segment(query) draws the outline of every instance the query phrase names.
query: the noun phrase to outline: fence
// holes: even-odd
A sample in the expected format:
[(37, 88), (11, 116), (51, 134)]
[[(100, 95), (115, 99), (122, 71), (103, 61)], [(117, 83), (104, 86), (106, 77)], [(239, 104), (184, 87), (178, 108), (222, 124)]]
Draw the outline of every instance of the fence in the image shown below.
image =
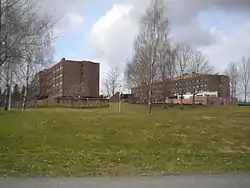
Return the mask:
[(33, 101), (28, 107), (42, 108), (53, 107), (73, 108), (79, 108), (77, 109), (86, 108), (105, 108), (109, 107), (109, 102), (107, 99), (95, 98), (75, 99), (77, 98), (49, 98), (41, 100)]

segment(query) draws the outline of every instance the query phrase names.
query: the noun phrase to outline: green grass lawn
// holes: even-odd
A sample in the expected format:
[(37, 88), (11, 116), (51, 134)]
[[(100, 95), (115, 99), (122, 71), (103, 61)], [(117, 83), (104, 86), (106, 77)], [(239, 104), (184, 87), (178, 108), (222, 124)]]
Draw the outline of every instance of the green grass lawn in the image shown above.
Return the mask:
[(17, 111), (5, 112), (0, 112), (0, 176), (8, 175), (13, 176), (19, 175), (24, 176), (94, 176), (117, 175), (121, 176), (144, 175), (157, 175), (183, 173), (221, 172), (250, 171), (250, 107), (227, 107), (189, 108), (182, 110), (175, 108), (166, 109), (154, 108), (153, 114), (149, 115), (145, 106), (123, 104), (121, 114), (117, 113), (117, 107), (114, 103), (110, 109), (90, 109), (86, 110), (64, 109), (30, 109), (24, 112)]

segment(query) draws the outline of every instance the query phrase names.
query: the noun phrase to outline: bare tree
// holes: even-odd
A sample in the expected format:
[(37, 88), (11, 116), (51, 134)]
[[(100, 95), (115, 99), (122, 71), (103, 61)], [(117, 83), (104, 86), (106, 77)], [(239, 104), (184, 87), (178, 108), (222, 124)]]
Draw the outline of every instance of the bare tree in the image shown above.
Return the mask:
[(225, 70), (225, 74), (229, 76), (230, 80), (230, 91), (231, 95), (230, 93), (231, 98), (236, 98), (237, 96), (238, 89), (239, 83), (239, 69), (236, 62), (233, 62), (229, 64), (227, 69)]
[(189, 65), (189, 73), (205, 74), (209, 74), (213, 73), (213, 68), (209, 62), (206, 58), (203, 52), (199, 50), (193, 50), (191, 61)]
[(37, 46), (36, 48), (33, 47), (29, 49), (27, 48), (26, 52), (24, 55), (24, 63), (22, 63), (22, 68), (19, 70), (23, 70), (23, 77), (25, 80), (24, 84), (25, 88), (25, 92), (23, 96), (22, 111), (24, 111), (26, 107), (27, 97), (28, 89), (33, 89), (29, 86), (33, 86), (30, 83), (32, 82), (35, 76), (49, 61), (48, 59), (50, 59), (51, 55), (52, 54), (48, 53), (48, 49), (52, 46), (50, 46), (47, 44), (48, 40), (46, 43), (46, 45)]
[(128, 61), (126, 67), (127, 65), (125, 72), (126, 79), (126, 83), (127, 87), (131, 88), (133, 93), (133, 90), (138, 90), (140, 95), (140, 100), (144, 101), (144, 100), (148, 99), (149, 77), (147, 73), (149, 69), (147, 64), (148, 62), (144, 60), (145, 57), (144, 52), (140, 51), (140, 49), (137, 49), (135, 54), (131, 61)]
[[(1, 0), (0, 15), (1, 16), (0, 23), (0, 42), (1, 48), (0, 55), (1, 59), (0, 60), (0, 66), (7, 62), (14, 57), (20, 57), (21, 52), (26, 49), (20, 48), (25, 42), (26, 47), (31, 41), (26, 39), (36, 35), (41, 31), (39, 30), (31, 30), (30, 27), (33, 27), (33, 23), (41, 20), (42, 15), (37, 2), (35, 3), (31, 1), (27, 0), (20, 1), (18, 0)], [(31, 42), (34, 44), (34, 41)]]
[[(34, 55), (30, 55), (36, 53), (36, 62), (41, 61), (41, 56), (45, 57), (40, 53), (40, 57), (37, 56), (37, 51), (43, 49), (43, 53), (51, 46), (52, 40), (52, 29), (55, 23), (52, 21), (52, 17), (45, 13), (41, 13), (39, 3), (27, 0), (20, 1), (18, 0), (0, 0), (1, 7), (0, 8), (0, 51), (0, 69), (6, 69), (5, 64), (11, 63), (11, 75), (14, 71), (15, 76), (27, 85), (25, 80), (23, 76), (35, 71), (30, 71), (31, 64), (35, 63), (34, 62)], [(7, 84), (7, 90), (11, 89), (11, 85)], [(32, 60), (31, 60), (29, 56), (32, 56)], [(10, 106), (10, 99), (9, 104)]]
[(119, 87), (119, 83), (120, 85), (118, 78), (119, 80), (119, 72), (118, 67), (114, 66), (111, 66), (104, 79), (104, 83), (103, 83), (105, 94), (109, 96), (109, 97), (114, 95), (117, 91)]
[(22, 111), (24, 111), (26, 109), (27, 95), (31, 80), (34, 78), (36, 72), (37, 72), (35, 63), (31, 56), (33, 54), (29, 54), (26, 61), (21, 68), (23, 75), (22, 73), (24, 80), (24, 89), (25, 89), (24, 91), (22, 103)]
[(250, 92), (249, 90), (250, 86), (250, 58), (246, 59), (244, 56), (239, 64), (239, 72), (240, 78), (239, 76), (241, 86), (243, 91), (244, 97), (244, 101), (246, 104), (247, 100), (247, 97)]
[(208, 88), (203, 84), (198, 84), (200, 85), (196, 85), (192, 90), (192, 105), (196, 104), (195, 103), (195, 98), (198, 93), (202, 92)]
[(25, 60), (21, 60), (23, 61), (19, 64), (18, 65), (18, 70), (15, 70), (14, 72), (16, 77), (21, 85), (23, 86), (24, 90), (22, 94), (22, 110), (23, 112), (26, 108), (27, 96), (30, 85), (33, 79), (38, 71), (38, 68), (36, 64), (37, 62), (34, 58), (32, 53), (27, 51), (26, 55)]
[[(213, 68), (202, 51), (197, 50), (193, 50), (192, 53), (192, 58), (189, 67), (189, 73), (192, 74), (209, 74), (213, 73)], [(192, 95), (193, 95), (192, 99), (192, 103), (194, 106), (195, 100), (196, 95), (202, 91), (206, 90), (206, 88), (205, 84), (200, 83), (195, 87), (193, 88)]]
[[(35, 76), (49, 61), (51, 57), (53, 49), (51, 45), (51, 41), (49, 37), (45, 35), (49, 35), (45, 31), (43, 34), (42, 32), (40, 38), (35, 39), (37, 44), (40, 43), (40, 45), (32, 45), (26, 46), (26, 50), (22, 53), (22, 57), (17, 61), (21, 61), (16, 65), (17, 68), (15, 72), (16, 77), (24, 87), (24, 91), (22, 103), (22, 111), (26, 110), (26, 106), (28, 90), (32, 90), (31, 86), (33, 86), (31, 83), (35, 77)], [(29, 40), (34, 40), (33, 37)]]
[(2, 67), (1, 72), (1, 76), (2, 88), (4, 88), (4, 110), (6, 111), (8, 110), (10, 106), (8, 104), (9, 101), (11, 96), (10, 97), (11, 93), (11, 83), (12, 79), (11, 68), (11, 63), (7, 62), (9, 63), (7, 63)]
[(148, 7), (144, 16), (141, 21), (140, 26), (140, 32), (135, 41), (134, 48), (134, 56), (128, 65), (127, 70), (128, 81), (135, 84), (139, 87), (143, 88), (143, 90), (149, 92), (146, 96), (148, 103), (148, 112), (151, 113), (152, 109), (152, 97), (153, 91), (152, 93), (154, 83), (157, 78), (156, 75), (158, 58), (157, 56), (159, 52), (160, 43), (162, 38), (161, 36), (163, 33), (168, 31), (168, 19), (166, 16), (166, 9), (164, 5), (163, 0), (151, 0), (149, 7)]
[(4, 91), (4, 109), (6, 110), (10, 110), (11, 108), (11, 103), (12, 91), (14, 84), (13, 86), (14, 78), (13, 71), (15, 68), (14, 64), (15, 65), (12, 61), (8, 61), (1, 67), (0, 72), (0, 87), (2, 87)]
[(177, 50), (176, 46), (173, 45), (167, 34), (166, 33), (163, 37), (159, 51), (158, 62), (158, 71), (157, 71), (161, 81), (161, 89), (163, 108), (167, 107), (166, 106), (166, 98), (171, 92), (169, 89), (168, 84), (170, 84), (169, 79), (173, 78), (175, 71), (176, 51)]
[(188, 73), (189, 68), (192, 58), (193, 51), (191, 47), (189, 45), (185, 44), (178, 44), (176, 56), (176, 63), (175, 70), (177, 77), (177, 84), (179, 89), (179, 93), (177, 93), (181, 95), (181, 105), (183, 105), (183, 97), (186, 90), (186, 85), (184, 76)]

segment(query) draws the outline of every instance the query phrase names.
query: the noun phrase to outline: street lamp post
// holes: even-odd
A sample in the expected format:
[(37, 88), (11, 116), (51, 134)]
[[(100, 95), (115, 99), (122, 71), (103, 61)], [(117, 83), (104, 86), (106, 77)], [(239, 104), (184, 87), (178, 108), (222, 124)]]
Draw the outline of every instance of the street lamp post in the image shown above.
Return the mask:
[(118, 101), (119, 99), (118, 104), (118, 111), (120, 114), (121, 110), (121, 87), (123, 86), (119, 85), (119, 97)]

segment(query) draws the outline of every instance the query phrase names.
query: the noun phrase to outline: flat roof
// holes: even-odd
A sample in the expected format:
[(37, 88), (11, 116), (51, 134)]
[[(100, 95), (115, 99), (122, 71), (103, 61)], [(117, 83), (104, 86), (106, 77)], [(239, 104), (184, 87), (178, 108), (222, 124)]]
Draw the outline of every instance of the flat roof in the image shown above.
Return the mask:
[(53, 64), (49, 67), (44, 70), (48, 70), (52, 69), (59, 64), (63, 62), (67, 62), (82, 63), (87, 63), (100, 64), (97, 62), (95, 62), (87, 60), (72, 60), (63, 58), (58, 62)]

